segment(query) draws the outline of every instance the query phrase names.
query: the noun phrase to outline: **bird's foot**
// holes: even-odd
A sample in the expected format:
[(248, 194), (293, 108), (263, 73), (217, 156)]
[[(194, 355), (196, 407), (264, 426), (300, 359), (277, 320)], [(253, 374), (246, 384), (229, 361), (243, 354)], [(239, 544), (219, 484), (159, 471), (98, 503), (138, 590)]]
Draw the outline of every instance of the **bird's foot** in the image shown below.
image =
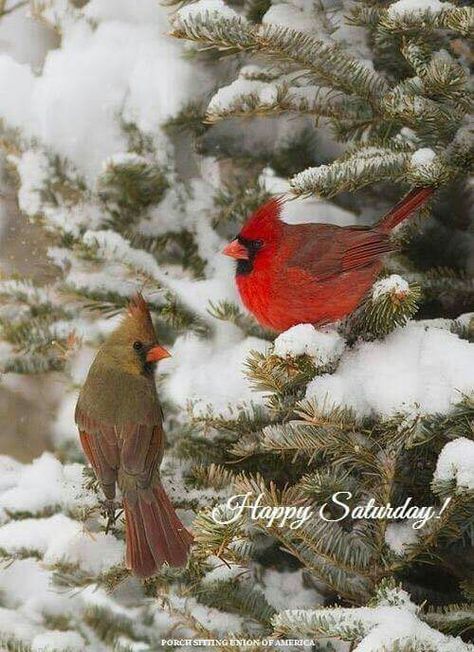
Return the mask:
[(117, 510), (121, 508), (121, 503), (113, 499), (106, 499), (100, 501), (101, 510), (108, 516), (114, 515)]
[(117, 515), (117, 511), (122, 509), (121, 503), (118, 502), (112, 499), (105, 499), (100, 503), (101, 507), (101, 510), (106, 518), (107, 518), (107, 522), (105, 531), (106, 535), (114, 526), (118, 517), (121, 515), (121, 511)]

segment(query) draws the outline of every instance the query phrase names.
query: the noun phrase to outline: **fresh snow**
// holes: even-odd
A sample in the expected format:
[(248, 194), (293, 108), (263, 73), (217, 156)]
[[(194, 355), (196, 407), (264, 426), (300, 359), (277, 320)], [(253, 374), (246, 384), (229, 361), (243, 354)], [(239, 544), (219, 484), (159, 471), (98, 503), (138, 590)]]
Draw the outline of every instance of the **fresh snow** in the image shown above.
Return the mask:
[(474, 646), (463, 642), (461, 638), (446, 635), (434, 629), (418, 618), (418, 607), (410, 601), (408, 594), (400, 589), (396, 589), (388, 600), (379, 599), (377, 606), (369, 607), (306, 610), (287, 610), (276, 616), (274, 620), (277, 624), (291, 622), (297, 634), (301, 637), (319, 631), (317, 624), (312, 628), (311, 622), (317, 623), (321, 618), (329, 630), (336, 632), (337, 627), (356, 628), (359, 633), (360, 642), (353, 648), (354, 652), (377, 652), (395, 649), (395, 646), (408, 649), (417, 642), (423, 642), (427, 649), (443, 652), (474, 652)]
[(194, 597), (188, 596), (181, 596), (171, 593), (166, 597), (172, 609), (185, 610), (194, 619), (206, 629), (211, 631), (217, 635), (228, 636), (229, 632), (233, 632), (246, 631), (243, 629), (248, 622), (248, 619), (238, 615), (227, 612), (223, 612), (216, 608), (208, 607), (197, 601)]
[(474, 441), (463, 437), (459, 437), (445, 445), (438, 458), (436, 469), (434, 475), (434, 481), (454, 481), (456, 485), (459, 489), (463, 489), (474, 490)]
[[(374, 166), (380, 162), (386, 165), (390, 162), (397, 163), (406, 160), (407, 154), (403, 152), (399, 152), (387, 153), (387, 151), (376, 147), (368, 147), (363, 150), (358, 152), (356, 157), (348, 158), (343, 161), (332, 164), (337, 167), (343, 167), (355, 177), (367, 170), (367, 162)], [(291, 184), (292, 188), (303, 193), (311, 192), (315, 193), (318, 184), (324, 181), (328, 175), (334, 168), (329, 165), (324, 164), (318, 166), (310, 167), (294, 175), (291, 180)]]
[(177, 21), (184, 20), (193, 19), (197, 16), (204, 16), (207, 14), (213, 18), (233, 18), (238, 16), (238, 14), (222, 0), (200, 0), (187, 4), (178, 10), (176, 16)]
[(61, 561), (79, 565), (83, 570), (92, 573), (99, 573), (123, 562), (124, 550), (124, 543), (116, 539), (110, 534), (89, 532), (84, 525), (62, 514), (57, 514), (46, 518), (14, 520), (0, 526), (0, 547), (12, 554), (29, 551), (41, 554), (44, 562), (51, 565)]
[(31, 648), (32, 652), (57, 652), (61, 651), (70, 652), (82, 652), (85, 648), (85, 642), (83, 638), (79, 633), (72, 631), (48, 631), (48, 632), (37, 634), (31, 642)]
[(37, 150), (29, 149), (19, 156), (9, 155), (8, 161), (13, 164), (20, 179), (18, 194), (18, 201), (20, 209), (28, 216), (33, 217), (42, 212), (46, 220), (45, 226), (54, 228), (73, 235), (77, 237), (83, 228), (98, 228), (104, 219), (103, 208), (95, 203), (83, 201), (69, 206), (56, 206), (52, 204), (44, 204), (44, 192), (53, 175), (53, 170), (50, 162), (45, 153)]
[(276, 103), (277, 99), (277, 87), (275, 84), (253, 79), (239, 78), (229, 85), (221, 87), (213, 96), (208, 106), (207, 111), (209, 115), (219, 114), (233, 108), (234, 105), (242, 106), (244, 111), (249, 103), (247, 98), (250, 96), (257, 96), (260, 105), (272, 105)]
[[(286, 28), (290, 28), (314, 34), (315, 27), (314, 16), (314, 7), (309, 3), (299, 3), (280, 2), (276, 3), (272, 3), (262, 19), (262, 24), (267, 25), (280, 25)], [(322, 34), (320, 32), (317, 37), (321, 38)]]
[(315, 362), (318, 366), (326, 366), (335, 362), (340, 358), (345, 346), (344, 340), (335, 330), (331, 331), (320, 331), (310, 324), (299, 324), (289, 329), (281, 334), (275, 339), (274, 346), (274, 353), (280, 357), (297, 357), (306, 354), (314, 358)]
[(25, 615), (18, 613), (15, 609), (11, 609), (0, 607), (0, 632), (4, 638), (8, 638), (10, 636), (14, 636), (25, 642), (31, 642), (35, 635), (41, 631), (40, 626)]
[(425, 414), (438, 413), (447, 413), (455, 403), (460, 401), (463, 395), (474, 391), (474, 347), (467, 341), (443, 329), (410, 322), (406, 327), (397, 329), (386, 337), (384, 341), (362, 342), (344, 354), (335, 373), (317, 377), (308, 384), (306, 396), (323, 405), (340, 405), (353, 409), (358, 417), (373, 415), (388, 417), (398, 412)]
[(102, 172), (108, 172), (111, 168), (118, 167), (124, 167), (138, 165), (145, 165), (148, 163), (148, 159), (145, 157), (137, 154), (133, 152), (120, 152), (112, 155), (105, 160), (102, 165)]
[[(40, 69), (49, 48), (56, 46), (55, 34), (49, 27), (42, 22), (31, 19), (29, 3), (27, 6), (20, 6), (14, 11), (1, 17), (0, 26), (0, 37), (1, 51), (9, 55), (20, 64), (29, 64), (35, 71)], [(12, 0), (8, 0), (5, 4), (8, 10), (16, 3)]]
[(407, 281), (397, 274), (393, 274), (385, 278), (381, 279), (375, 283), (372, 289), (372, 298), (376, 300), (387, 294), (389, 295), (401, 297), (405, 296), (409, 291), (409, 285)]
[(88, 14), (97, 24), (88, 26), (84, 20), (70, 21), (63, 35), (61, 48), (49, 50), (40, 76), (36, 76), (28, 64), (16, 62), (9, 54), (0, 55), (0, 86), (9, 89), (0, 108), (0, 116), (8, 126), (22, 130), (27, 137), (34, 138), (73, 163), (92, 184), (105, 158), (127, 149), (126, 139), (117, 118), (121, 114), (127, 122), (133, 122), (145, 133), (155, 133), (165, 161), (169, 147), (167, 138), (155, 128), (177, 112), (192, 90), (202, 90), (206, 78), (181, 56), (181, 47), (167, 35), (167, 11), (152, 0), (143, 0), (133, 3), (133, 12), (124, 7), (122, 11), (106, 10), (103, 0), (92, 0), (87, 7)]
[(42, 199), (41, 194), (44, 189), (45, 184), (52, 172), (50, 163), (44, 153), (31, 150), (27, 150), (20, 156), (9, 155), (8, 159), (10, 163), (14, 164), (20, 179), (18, 194), (18, 201), (19, 207), (27, 216), (35, 216), (40, 210), (42, 203)]
[(417, 168), (420, 167), (424, 167), (430, 165), (436, 157), (436, 153), (430, 148), (420, 148), (413, 153), (410, 160), (412, 166)]
[(211, 408), (220, 413), (230, 414), (231, 406), (235, 407), (251, 401), (255, 402), (259, 400), (259, 394), (251, 390), (248, 379), (244, 376), (244, 364), (251, 350), (263, 352), (269, 347), (267, 343), (255, 337), (237, 338), (234, 331), (232, 342), (232, 331), (229, 327), (226, 347), (220, 346), (216, 343), (190, 334), (178, 338), (173, 346), (172, 357), (161, 366), (161, 373), (169, 372), (165, 386), (166, 398), (181, 406), (192, 403), (194, 414), (204, 414)]
[[(156, 282), (159, 286), (170, 290), (175, 293), (182, 304), (200, 316), (203, 320), (216, 326), (216, 320), (210, 317), (208, 309), (211, 301), (215, 303), (221, 300), (236, 300), (236, 293), (232, 270), (232, 262), (220, 254), (217, 246), (224, 244), (214, 236), (213, 258), (208, 265), (210, 274), (208, 278), (200, 280), (172, 275), (158, 264), (152, 254), (140, 249), (132, 247), (129, 242), (118, 233), (113, 231), (105, 230), (95, 231), (91, 230), (84, 233), (83, 238), (84, 243), (97, 250), (98, 254), (108, 261), (130, 266)], [(210, 228), (207, 223), (198, 228), (198, 234), (209, 235)]]
[(83, 236), (83, 241), (86, 246), (96, 249), (101, 256), (130, 265), (139, 271), (149, 276), (158, 280), (164, 280), (165, 276), (160, 270), (160, 268), (153, 255), (144, 250), (132, 247), (127, 240), (118, 233), (111, 230), (87, 230)]
[(0, 455), (0, 495), (7, 490), (8, 490), (15, 485), (21, 472), (23, 465), (18, 461), (6, 455)]
[(51, 571), (39, 560), (32, 558), (16, 559), (13, 563), (3, 562), (0, 569), (0, 590), (5, 597), (4, 604), (10, 608), (16, 608), (26, 615), (34, 616), (42, 612), (51, 614), (71, 611), (75, 606), (74, 601), (69, 599), (69, 604), (65, 604), (62, 596), (57, 592), (51, 591)]
[(262, 582), (265, 596), (270, 604), (278, 611), (289, 608), (309, 608), (324, 603), (324, 597), (317, 592), (314, 588), (309, 588), (305, 586), (303, 571), (301, 569), (296, 571), (278, 571), (267, 568), (262, 577)]
[[(118, 604), (113, 594), (106, 594), (104, 590), (92, 584), (77, 591), (64, 590), (55, 585), (53, 579), (53, 572), (44, 561), (33, 558), (2, 562), (0, 570), (0, 589), (2, 596), (2, 609), (0, 609), (0, 637), (16, 636), (23, 642), (31, 644), (33, 649), (70, 650), (86, 650), (95, 651), (101, 648), (91, 629), (87, 630), (88, 644), (84, 642), (79, 632), (84, 632), (81, 623), (84, 611), (99, 607), (132, 621), (141, 615), (140, 609), (129, 605), (125, 608)], [(51, 625), (45, 621), (46, 617), (57, 618), (58, 616), (68, 618), (70, 630), (60, 632), (48, 629)], [(105, 556), (109, 553), (104, 550), (101, 554)]]
[(390, 18), (396, 18), (411, 13), (422, 13), (428, 11), (432, 13), (438, 13), (455, 7), (450, 2), (442, 2), (439, 0), (399, 0), (391, 4), (388, 8), (388, 14)]
[[(345, 226), (354, 225), (357, 221), (357, 217), (351, 212), (337, 206), (328, 201), (323, 200), (312, 197), (298, 197), (289, 201), (285, 201), (281, 207), (281, 220), (286, 223), (291, 224), (316, 223), (324, 223)], [(289, 189), (289, 183), (283, 188), (277, 192), (287, 192)]]
[(213, 568), (204, 575), (202, 582), (204, 585), (208, 585), (219, 580), (221, 582), (236, 579), (249, 574), (249, 569), (243, 566), (236, 564), (231, 564), (225, 563), (216, 557), (212, 557), (207, 560), (210, 563), (215, 564)]
[(402, 556), (405, 551), (406, 547), (417, 542), (419, 530), (415, 529), (410, 521), (401, 522), (389, 523), (386, 528), (385, 535), (385, 541), (391, 550), (397, 555)]
[[(90, 507), (96, 505), (97, 501), (93, 493), (84, 489), (83, 465), (77, 464), (62, 465), (51, 453), (45, 453), (28, 465), (18, 465), (15, 470), (14, 486), (7, 486), (4, 491), (0, 491), (0, 507), (12, 513), (21, 512), (35, 514), (47, 509), (57, 507), (67, 511), (77, 508)], [(5, 465), (9, 458), (5, 458)], [(12, 479), (8, 484), (13, 484)]]
[(333, 224), (339, 226), (347, 226), (355, 224), (359, 222), (359, 218), (353, 213), (334, 204), (329, 201), (311, 196), (306, 197), (302, 196), (295, 197), (290, 195), (290, 185), (287, 179), (284, 179), (278, 176), (269, 168), (265, 168), (260, 176), (260, 181), (265, 187), (269, 193), (284, 197), (285, 201), (282, 201), (280, 211), (280, 219), (284, 222), (290, 224), (319, 223), (324, 223)]

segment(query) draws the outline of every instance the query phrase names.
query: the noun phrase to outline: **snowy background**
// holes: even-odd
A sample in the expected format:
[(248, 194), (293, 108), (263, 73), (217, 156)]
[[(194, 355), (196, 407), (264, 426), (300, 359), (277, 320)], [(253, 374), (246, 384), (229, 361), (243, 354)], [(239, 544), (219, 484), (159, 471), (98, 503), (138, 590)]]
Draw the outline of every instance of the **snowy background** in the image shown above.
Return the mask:
[[(207, 64), (183, 56), (184, 45), (169, 37), (168, 12), (153, 0), (92, 0), (84, 5), (58, 0), (21, 7), (0, 20), (0, 119), (7, 129), (21, 134), (21, 147), (7, 149), (1, 161), (4, 171), (16, 169), (19, 195), (3, 173), (0, 215), (0, 281), (4, 292), (22, 292), (39, 305), (64, 301), (50, 288), (38, 293), (11, 275), (27, 275), (44, 285), (61, 276), (73, 291), (128, 296), (136, 289), (159, 286), (172, 292), (209, 330), (209, 338), (190, 331), (178, 335), (172, 346), (173, 357), (161, 365), (160, 395), (182, 420), (214, 411), (224, 418), (250, 402), (263, 406), (266, 394), (253, 391), (243, 369), (250, 351), (273, 352), (283, 360), (307, 354), (317, 366), (336, 370), (316, 376), (307, 386), (306, 395), (329, 407), (349, 407), (360, 422), (369, 417), (387, 419), (402, 414), (408, 422), (437, 413), (448, 414), (455, 404), (474, 391), (474, 346), (455, 332), (469, 325), (472, 315), (462, 314), (453, 319), (420, 320), (394, 330), (384, 341), (362, 342), (350, 348), (334, 327), (319, 331), (309, 325), (295, 326), (272, 342), (212, 316), (209, 303), (238, 300), (234, 286), (233, 263), (219, 253), (227, 239), (213, 228), (214, 196), (228, 175), (228, 167), (214, 157), (197, 154), (184, 139), (172, 138), (162, 126), (196, 95), (209, 95), (208, 117), (222, 115), (241, 94), (250, 93), (264, 106), (276, 101), (276, 85), (256, 79), (256, 66), (228, 67), (225, 85), (217, 91), (212, 62)], [(123, 540), (100, 530), (96, 522), (86, 528), (82, 514), (97, 507), (97, 495), (85, 488), (82, 462), (61, 463), (52, 451), (74, 449), (78, 439), (73, 414), (78, 391), (93, 358), (97, 343), (113, 329), (119, 317), (65, 315), (51, 326), (58, 339), (65, 338), (73, 328), (81, 344), (69, 355), (66, 372), (49, 373), (47, 379), (7, 373), (0, 384), (0, 549), (17, 559), (0, 570), (0, 631), (30, 645), (32, 650), (111, 650), (98, 635), (94, 617), (124, 624), (114, 649), (146, 650), (156, 633), (171, 633), (177, 622), (156, 600), (147, 600), (136, 582), (112, 595), (89, 579), (120, 566), (124, 551)], [(154, 162), (170, 170), (172, 181), (158, 205), (149, 207), (137, 226), (140, 235), (157, 237), (186, 229), (193, 233), (205, 270), (196, 280), (178, 264), (159, 265), (152, 254), (134, 247), (122, 234), (110, 230), (97, 196), (103, 174), (122, 165), (143, 163), (141, 155), (129, 153), (129, 138), (123, 124), (132, 124), (152, 142)], [(300, 569), (281, 573), (266, 568), (261, 579), (262, 592), (276, 610), (317, 607), (324, 599), (314, 587), (307, 587)], [(370, 223), (387, 207), (376, 201), (359, 215), (325, 200), (297, 199), (285, 205), (284, 219), (289, 222)], [(474, 443), (461, 437), (444, 446), (433, 479), (474, 490)], [(402, 606), (386, 606), (381, 621), (368, 619), (375, 643), (364, 650), (377, 650), (378, 636), (387, 623), (401, 619), (388, 644), (405, 628), (421, 628), (431, 643), (456, 652), (471, 648), (450, 646), (442, 634), (425, 632), (408, 597)], [(200, 623), (218, 633), (240, 630), (243, 618), (203, 607), (197, 600), (172, 593), (168, 599), (177, 612), (185, 605)], [(296, 122), (278, 119), (241, 129), (238, 135), (247, 146), (274, 147), (294, 131)], [(78, 203), (48, 202), (46, 190), (53, 175), (51, 152), (63, 163), (71, 179), (80, 179), (83, 195)], [(262, 22), (290, 25), (304, 31), (314, 29), (314, 17), (307, 2), (274, 2)], [(363, 61), (371, 56), (358, 29), (337, 24), (332, 37), (347, 43)], [(164, 480), (173, 498), (181, 499), (183, 467), (173, 459), (164, 459)], [(59, 564), (65, 576), (73, 566), (85, 580), (80, 591), (50, 589)], [(106, 266), (92, 264), (44, 232), (82, 240)], [(268, 193), (287, 193), (290, 184), (267, 168), (259, 172), (259, 182)], [(318, 156), (324, 161), (335, 157), (342, 149), (323, 128), (318, 135)], [(204, 583), (247, 572), (237, 565), (225, 569), (218, 559), (212, 559)], [(414, 534), (394, 528), (387, 530), (386, 542), (398, 555)], [(434, 150), (420, 147), (411, 157), (412, 168), (434, 165)], [(375, 297), (394, 291), (406, 282), (395, 273), (373, 289)], [(207, 0), (204, 9), (231, 16), (235, 13), (218, 0)], [(185, 20), (203, 8), (202, 2), (183, 8), (175, 20)], [(0, 361), (9, 360), (13, 347), (0, 343)], [(214, 134), (234, 136), (233, 126), (216, 128)], [(363, 618), (367, 615), (340, 613), (342, 618)], [(193, 513), (183, 509), (183, 517), (189, 524)], [(392, 9), (403, 12), (405, 0)]]

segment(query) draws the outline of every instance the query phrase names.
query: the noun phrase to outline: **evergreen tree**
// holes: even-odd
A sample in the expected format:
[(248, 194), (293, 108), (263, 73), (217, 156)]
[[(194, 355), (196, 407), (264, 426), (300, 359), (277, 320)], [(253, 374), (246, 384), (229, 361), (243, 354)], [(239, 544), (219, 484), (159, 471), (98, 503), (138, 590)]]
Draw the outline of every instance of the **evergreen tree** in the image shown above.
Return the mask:
[[(352, 650), (470, 650), (473, 628), (473, 413), (472, 280), (469, 276), (472, 235), (472, 85), (470, 40), (474, 11), (461, 3), (346, 1), (274, 4), (250, 0), (228, 6), (217, 0), (184, 5), (173, 15), (172, 35), (189, 41), (187, 63), (179, 59), (178, 48), (163, 37), (165, 17), (152, 1), (113, 6), (102, 0), (86, 2), (31, 2), (35, 17), (50, 22), (63, 39), (36, 77), (9, 57), (0, 60), (0, 80), (17, 78), (0, 113), (9, 173), (17, 185), (20, 209), (47, 232), (49, 260), (58, 268), (54, 282), (44, 286), (23, 278), (0, 279), (3, 373), (65, 375), (64, 398), (54, 429), (56, 458), (47, 453), (29, 466), (2, 460), (0, 550), (8, 565), (3, 572), (0, 629), (6, 649), (158, 649), (162, 638), (277, 637), (315, 639), (313, 650), (334, 650), (340, 639)], [(163, 568), (158, 576), (141, 584), (123, 568), (122, 519), (111, 524), (102, 512), (100, 492), (79, 451), (73, 418), (74, 403), (92, 354), (135, 289), (145, 292), (164, 342), (173, 345), (174, 361), (158, 370), (168, 441), (163, 470), (165, 486), (197, 540), (186, 570)], [(252, 211), (275, 191), (295, 196), (287, 211), (322, 221), (371, 221), (408, 188), (431, 185), (438, 189), (430, 209), (396, 233), (402, 252), (391, 260), (359, 310), (344, 323), (323, 330), (302, 324), (278, 336), (263, 331), (236, 303), (231, 269), (218, 252)], [(308, 507), (313, 517), (297, 528), (244, 511), (235, 521), (225, 502), (235, 494), (259, 498), (261, 507)], [(330, 499), (336, 492), (356, 517), (367, 504), (401, 506), (406, 502), (436, 510), (421, 528), (395, 518), (343, 518), (344, 508)], [(166, 109), (172, 75), (181, 105)], [(169, 79), (158, 57), (178, 61)], [(97, 80), (89, 87), (81, 65)], [(31, 577), (31, 587), (19, 587), (23, 576)], [(183, 92), (194, 75), (201, 82)]]

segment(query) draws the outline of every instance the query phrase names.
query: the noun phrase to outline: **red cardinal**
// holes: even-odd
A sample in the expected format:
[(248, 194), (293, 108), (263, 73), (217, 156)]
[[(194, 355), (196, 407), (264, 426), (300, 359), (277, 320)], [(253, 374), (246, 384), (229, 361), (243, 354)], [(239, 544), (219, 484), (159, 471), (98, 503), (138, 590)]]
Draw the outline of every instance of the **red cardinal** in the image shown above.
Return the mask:
[(346, 227), (316, 223), (292, 225), (280, 221), (282, 199), (272, 199), (251, 215), (235, 240), (226, 246), (222, 253), (237, 259), (236, 282), (243, 303), (262, 326), (280, 332), (300, 323), (322, 324), (336, 321), (348, 315), (357, 307), (372, 285), (382, 268), (382, 256), (395, 249), (390, 239), (390, 231), (422, 206), (434, 192), (433, 188), (419, 188), (410, 192), (373, 227), (350, 226)]
[(126, 520), (126, 565), (139, 577), (151, 577), (165, 561), (172, 566), (185, 566), (192, 537), (183, 526), (161, 484), (159, 470), (164, 448), (164, 435), (162, 425), (162, 414), (154, 379), (154, 367), (158, 361), (170, 355), (158, 342), (147, 305), (141, 295), (137, 294), (130, 301), (125, 319), (100, 348), (90, 369), (78, 400), (75, 416), (83, 449), (101, 485), (112, 512), (117, 484), (122, 494)]

